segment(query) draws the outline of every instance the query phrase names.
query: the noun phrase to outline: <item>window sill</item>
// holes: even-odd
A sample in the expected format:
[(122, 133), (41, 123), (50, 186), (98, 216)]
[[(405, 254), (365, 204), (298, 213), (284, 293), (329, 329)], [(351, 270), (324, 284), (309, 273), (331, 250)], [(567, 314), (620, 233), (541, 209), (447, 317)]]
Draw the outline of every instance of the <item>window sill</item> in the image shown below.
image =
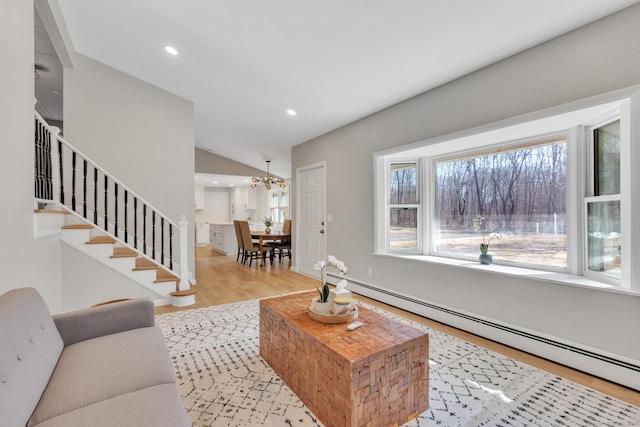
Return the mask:
[(483, 265), (477, 262), (450, 258), (422, 255), (409, 255), (382, 253), (374, 253), (375, 256), (379, 256), (421, 262), (451, 266), (451, 267), (486, 271), (497, 274), (514, 277), (525, 277), (532, 280), (537, 280), (545, 282), (608, 292), (618, 293), (627, 295), (640, 296), (640, 292), (600, 282), (580, 276), (563, 273), (493, 264), (489, 265)]

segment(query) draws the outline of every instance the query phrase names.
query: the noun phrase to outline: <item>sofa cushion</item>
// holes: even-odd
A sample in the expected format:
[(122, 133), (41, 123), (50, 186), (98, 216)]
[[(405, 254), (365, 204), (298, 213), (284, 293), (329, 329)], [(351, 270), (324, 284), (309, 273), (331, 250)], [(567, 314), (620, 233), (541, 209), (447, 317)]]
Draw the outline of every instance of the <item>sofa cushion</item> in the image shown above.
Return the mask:
[(188, 422), (177, 387), (173, 384), (162, 384), (129, 393), (92, 404), (47, 420), (37, 425), (37, 427), (170, 427), (190, 426)]
[(30, 417), (49, 381), (63, 348), (63, 343), (45, 303), (34, 288), (22, 288), (12, 290), (0, 296), (0, 329), (2, 333), (0, 345), (0, 409), (1, 419), (0, 424), (10, 426), (25, 426)]
[[(175, 388), (175, 375), (169, 356), (164, 337), (160, 329), (156, 327), (146, 327), (79, 342), (66, 347), (61, 355), (56, 368), (28, 425), (33, 426), (47, 420), (102, 401), (157, 385), (169, 383)], [(165, 403), (161, 400), (153, 402), (159, 408)]]

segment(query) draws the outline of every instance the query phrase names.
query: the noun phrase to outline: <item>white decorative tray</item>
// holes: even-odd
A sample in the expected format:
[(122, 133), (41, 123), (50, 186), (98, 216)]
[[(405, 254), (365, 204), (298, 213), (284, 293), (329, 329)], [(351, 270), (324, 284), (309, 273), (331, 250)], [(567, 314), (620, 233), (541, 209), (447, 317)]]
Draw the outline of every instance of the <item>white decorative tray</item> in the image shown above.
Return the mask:
[(319, 322), (324, 323), (346, 323), (354, 320), (358, 318), (358, 309), (355, 304), (351, 304), (351, 308), (348, 312), (341, 314), (325, 313), (321, 313), (314, 311), (310, 306), (308, 309), (308, 314), (310, 318)]

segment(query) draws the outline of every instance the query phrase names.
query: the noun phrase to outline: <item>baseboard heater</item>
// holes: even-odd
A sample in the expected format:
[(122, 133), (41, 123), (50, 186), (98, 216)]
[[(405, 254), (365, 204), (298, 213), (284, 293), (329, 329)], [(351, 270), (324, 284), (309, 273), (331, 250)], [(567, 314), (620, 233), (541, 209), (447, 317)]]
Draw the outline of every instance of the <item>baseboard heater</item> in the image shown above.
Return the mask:
[[(606, 356), (556, 341), (492, 322), (462, 313), (407, 296), (393, 292), (388, 290), (350, 279), (347, 279), (348, 282), (360, 287), (379, 293), (388, 295), (394, 298), (399, 299), (456, 317), (497, 329), (564, 350), (585, 356), (640, 373), (640, 366)], [(343, 277), (330, 273), (326, 274), (337, 279), (342, 279)], [(405, 308), (386, 303), (400, 309), (406, 310)]]

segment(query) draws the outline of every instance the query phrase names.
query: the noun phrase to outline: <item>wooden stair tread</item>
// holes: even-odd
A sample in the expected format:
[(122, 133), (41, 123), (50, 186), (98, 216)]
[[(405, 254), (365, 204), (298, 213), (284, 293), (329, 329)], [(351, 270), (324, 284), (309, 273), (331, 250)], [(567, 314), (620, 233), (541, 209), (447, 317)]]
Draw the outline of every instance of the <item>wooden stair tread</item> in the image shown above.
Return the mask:
[(136, 257), (136, 263), (134, 268), (133, 269), (134, 271), (149, 270), (154, 270), (159, 268), (157, 264), (150, 260), (146, 258), (142, 257), (138, 257), (137, 259)]
[(160, 267), (150, 265), (146, 266), (137, 266), (133, 268), (133, 271), (145, 271), (152, 270), (156, 270)]
[(156, 279), (153, 283), (158, 283), (175, 281), (179, 281), (179, 277), (178, 277), (172, 273), (163, 269), (158, 269), (156, 275)]
[(174, 281), (179, 281), (179, 278), (175, 276), (168, 276), (166, 277), (159, 277), (153, 282), (156, 283), (162, 283)]
[(124, 258), (137, 257), (138, 253), (134, 250), (127, 247), (115, 247), (113, 250), (113, 254), (110, 258)]
[(95, 236), (89, 241), (84, 243), (89, 244), (115, 244), (116, 242), (117, 241), (113, 238), (109, 236)]
[(170, 295), (173, 296), (188, 296), (193, 295), (197, 293), (197, 289), (193, 286), (190, 286), (190, 288), (186, 290), (171, 292)]
[(89, 224), (74, 224), (70, 225), (66, 225), (61, 228), (63, 229), (90, 229), (95, 228), (91, 225)]

